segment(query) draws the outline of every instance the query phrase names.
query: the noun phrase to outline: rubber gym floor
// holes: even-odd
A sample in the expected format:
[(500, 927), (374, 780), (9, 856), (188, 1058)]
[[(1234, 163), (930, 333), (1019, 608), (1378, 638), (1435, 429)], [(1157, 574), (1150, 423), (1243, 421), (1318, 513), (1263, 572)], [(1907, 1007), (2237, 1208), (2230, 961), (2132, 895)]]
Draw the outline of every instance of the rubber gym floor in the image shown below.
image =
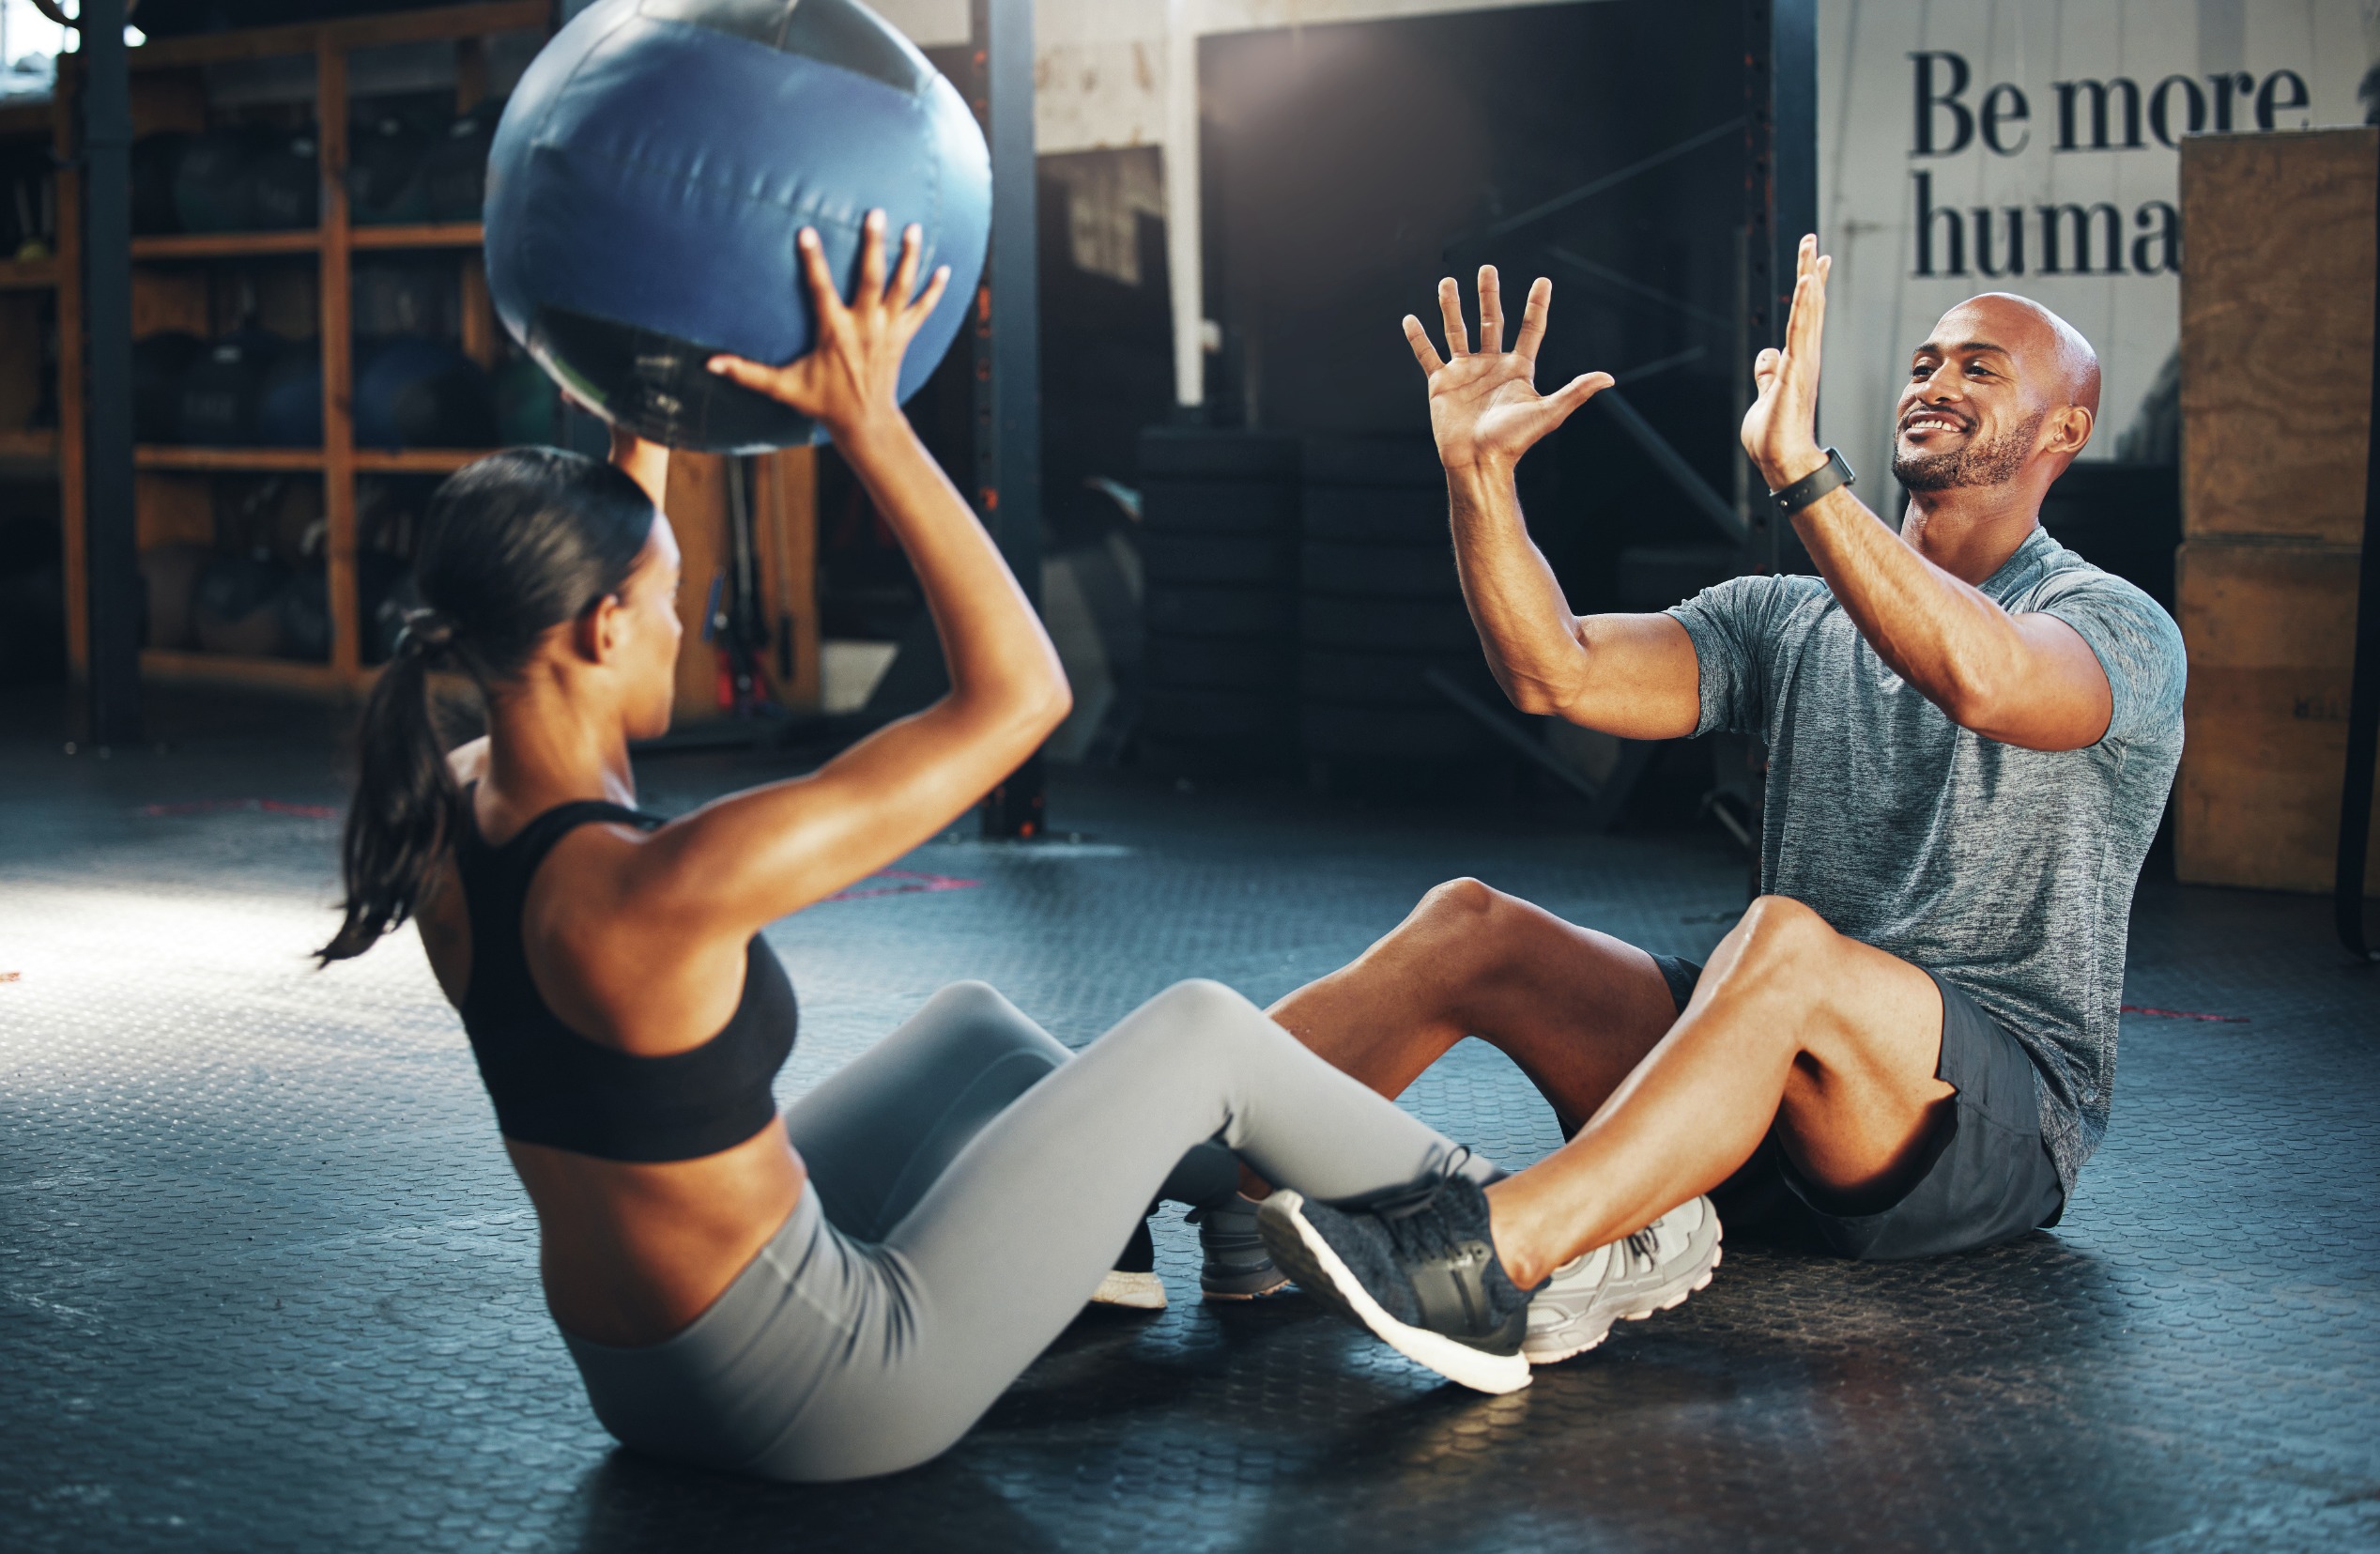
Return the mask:
[[(0, 1545), (22, 1550), (1451, 1549), (2280, 1549), (2380, 1546), (2380, 984), (2332, 946), (2321, 902), (2147, 884), (2136, 908), (2127, 1002), (2158, 1012), (2127, 1014), (2113, 1128), (2059, 1228), (1988, 1252), (1921, 1264), (1866, 1267), (1734, 1243), (1709, 1289), (1503, 1399), (1442, 1385), (1296, 1295), (1236, 1310), (1197, 1301), (1195, 1232), (1168, 1208), (1157, 1239), (1174, 1305), (1159, 1316), (1088, 1312), (944, 1459), (882, 1482), (786, 1488), (659, 1466), (616, 1450), (591, 1416), (536, 1291), (533, 1220), (502, 1156), (460, 1031), (408, 938), (326, 974), (303, 957), (327, 933), (340, 787), (329, 736), (289, 734), (285, 712), (186, 705), (156, 719), (168, 748), (64, 755), (47, 706), (9, 704), (0, 764)], [(1073, 1044), (1178, 977), (1216, 976), (1265, 1001), (1353, 956), (1436, 881), (1467, 872), (1655, 949), (1699, 956), (1743, 905), (1743, 864), (1721, 841), (1691, 833), (1593, 838), (1506, 803), (1403, 808), (1076, 775), (1055, 783), (1056, 841), (1024, 847), (947, 839), (771, 931), (804, 996), (803, 1038), (780, 1090), (798, 1095), (953, 978), (983, 977)], [(1469, 1042), (1409, 1094), (1415, 1111), (1501, 1162), (1522, 1164), (1559, 1142), (1551, 1114), (1500, 1054)], [(762, 758), (671, 756), (644, 763), (647, 803), (668, 811), (786, 768)]]

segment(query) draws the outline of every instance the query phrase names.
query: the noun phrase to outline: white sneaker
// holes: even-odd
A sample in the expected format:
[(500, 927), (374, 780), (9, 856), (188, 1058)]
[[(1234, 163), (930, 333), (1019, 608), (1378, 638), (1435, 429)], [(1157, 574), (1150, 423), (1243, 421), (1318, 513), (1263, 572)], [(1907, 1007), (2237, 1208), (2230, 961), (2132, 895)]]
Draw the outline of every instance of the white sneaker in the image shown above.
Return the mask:
[(1113, 1269), (1107, 1272), (1090, 1299), (1091, 1304), (1144, 1311), (1164, 1311), (1169, 1300), (1164, 1285), (1154, 1268), (1154, 1243), (1148, 1222), (1144, 1219), (1135, 1229)]
[(1167, 1293), (1159, 1276), (1153, 1271), (1113, 1269), (1108, 1272), (1091, 1298), (1091, 1303), (1136, 1310), (1163, 1311), (1169, 1306)]
[(1710, 1199), (1698, 1196), (1629, 1237), (1588, 1252), (1561, 1266), (1531, 1300), (1521, 1353), (1532, 1366), (1555, 1363), (1597, 1346), (1605, 1339), (1615, 1319), (1635, 1320), (1679, 1305), (1692, 1293), (1707, 1286), (1720, 1259), (1721, 1226)]

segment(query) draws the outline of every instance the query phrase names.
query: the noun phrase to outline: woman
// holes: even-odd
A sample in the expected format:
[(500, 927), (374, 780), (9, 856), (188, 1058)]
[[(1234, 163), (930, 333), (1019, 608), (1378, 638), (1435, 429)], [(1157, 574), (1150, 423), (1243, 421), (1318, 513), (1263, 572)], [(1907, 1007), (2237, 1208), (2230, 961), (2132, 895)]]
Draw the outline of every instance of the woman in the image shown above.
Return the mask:
[[(1473, 1332), (1439, 1339), (1495, 1367), (1497, 1391), (1527, 1381), (1516, 1328), (1528, 1303), (1497, 1268), (1477, 1181), (1492, 1174), (1415, 1119), (1311, 1054), (1244, 999), (1213, 982), (1183, 982), (1073, 1056), (980, 983), (945, 988), (909, 1023), (778, 1116), (769, 1088), (795, 1036), (793, 990), (759, 930), (883, 867), (939, 832), (1036, 748), (1067, 713), (1070, 698), (1052, 647), (997, 551), (898, 413), (894, 388), (904, 347), (942, 294), (946, 269), (917, 294), (919, 234), (909, 231), (889, 283), (882, 212), (870, 217), (856, 300), (840, 301), (813, 234), (801, 239), (822, 343), (788, 368), (721, 358), (713, 368), (809, 415), (830, 431), (907, 551), (942, 634), (953, 688), (927, 711), (881, 730), (812, 775), (734, 793), (668, 823), (636, 812), (627, 746), (669, 723), (679, 553), (658, 500), (667, 454), (622, 438), (614, 466), (551, 450), (510, 450), (459, 471), (440, 492), (416, 565), (424, 601), (364, 714), (361, 774), (345, 840), (345, 917), (324, 960), (355, 956), (412, 915), (440, 986), (463, 1016), (511, 1158), (537, 1210), (545, 1295), (601, 1421), (622, 1441), (663, 1456), (785, 1480), (833, 1480), (899, 1469), (946, 1449), (1083, 1306), (1184, 1152), (1212, 1138), (1312, 1201), (1427, 1190), (1390, 1220), (1405, 1244), (1451, 1245)], [(433, 669), (468, 672), (486, 694), (488, 736), (442, 756), (426, 700)]]

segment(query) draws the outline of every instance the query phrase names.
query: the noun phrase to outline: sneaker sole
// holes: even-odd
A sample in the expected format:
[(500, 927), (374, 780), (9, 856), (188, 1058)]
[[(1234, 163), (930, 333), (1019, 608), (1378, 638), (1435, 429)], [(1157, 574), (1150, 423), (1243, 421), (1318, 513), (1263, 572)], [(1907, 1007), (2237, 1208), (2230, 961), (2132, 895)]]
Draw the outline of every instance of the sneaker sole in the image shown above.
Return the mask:
[(1387, 1314), (1302, 1214), (1303, 1196), (1292, 1190), (1278, 1190), (1266, 1200), (1258, 1221), (1272, 1256), (1302, 1287), (1414, 1362), (1459, 1384), (1485, 1393), (1504, 1394), (1528, 1387), (1531, 1380), (1529, 1363), (1518, 1352), (1503, 1357), (1471, 1347), (1435, 1332), (1405, 1324)]
[(1615, 1313), (1599, 1330), (1580, 1343), (1564, 1340), (1560, 1347), (1532, 1347), (1525, 1337), (1522, 1354), (1531, 1366), (1556, 1364), (1600, 1346), (1607, 1338), (1614, 1324), (1620, 1320), (1635, 1321), (1647, 1319), (1657, 1312), (1677, 1308), (1692, 1294), (1708, 1287), (1723, 1255), (1719, 1240), (1714, 1239), (1710, 1261), (1686, 1286), (1642, 1309)]
[(1222, 1290), (1202, 1286), (1202, 1299), (1206, 1301), (1219, 1302), (1242, 1302), (1267, 1300), (1282, 1293), (1289, 1287), (1291, 1281), (1287, 1275), (1279, 1275), (1270, 1283), (1257, 1288)]
[(1090, 1299), (1090, 1303), (1134, 1310), (1159, 1311), (1167, 1309), (1168, 1298), (1160, 1277), (1153, 1272), (1132, 1272), (1110, 1270)]

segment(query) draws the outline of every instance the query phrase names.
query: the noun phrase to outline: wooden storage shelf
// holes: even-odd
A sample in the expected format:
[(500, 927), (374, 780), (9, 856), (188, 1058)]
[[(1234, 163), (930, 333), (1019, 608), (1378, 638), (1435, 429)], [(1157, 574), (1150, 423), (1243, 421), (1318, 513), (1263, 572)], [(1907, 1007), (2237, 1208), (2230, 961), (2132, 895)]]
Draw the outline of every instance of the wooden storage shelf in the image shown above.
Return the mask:
[[(333, 699), (360, 697), (379, 672), (362, 661), (369, 623), (357, 562), (372, 538), (359, 532), (358, 477), (371, 475), (444, 475), (485, 454), (485, 449), (357, 447), (354, 434), (354, 265), (356, 254), (450, 250), (460, 273), (462, 349), (486, 369), (497, 365), (501, 337), (479, 254), (485, 236), (478, 221), (358, 226), (346, 192), (349, 51), (398, 43), (451, 42), (455, 50), (456, 111), (477, 108), (488, 87), (484, 39), (498, 33), (549, 32), (555, 21), (551, 0), (500, 1), (158, 40), (129, 50), (136, 110), (146, 92), (167, 106), (159, 128), (188, 130), (207, 121), (201, 66), (235, 61), (306, 55), (312, 62), (321, 198), (319, 225), (300, 230), (142, 236), (131, 240), (129, 257), (140, 265), (189, 267), (141, 272), (155, 292), (215, 286), (214, 261), (295, 259), (317, 269), (309, 331), (320, 344), (325, 411), (321, 445), (298, 448), (139, 445), (132, 455), (145, 490), (212, 532), (207, 476), (287, 473), (319, 474), (330, 648), (327, 663), (157, 649), (141, 654), (142, 674), (152, 681), (244, 684)], [(751, 463), (745, 491), (768, 620), (781, 641), (768, 672), (776, 695), (792, 707), (815, 706), (818, 696), (814, 455), (801, 448)], [(82, 177), (69, 160), (58, 173), (59, 257), (46, 268), (58, 287), (60, 433), (0, 438), (0, 455), (54, 457), (66, 521), (66, 588), (70, 665), (80, 678), (90, 656), (82, 356), (85, 337), (78, 245)], [(729, 463), (718, 455), (683, 454), (672, 460), (668, 502), (686, 550), (680, 606), (690, 621), (706, 608), (713, 581), (729, 564)], [(690, 632), (677, 666), (682, 717), (715, 714), (719, 650)], [(61, 155), (71, 148), (80, 55), (62, 58), (59, 100), (41, 109)], [(153, 318), (145, 331), (194, 328), (181, 312)]]
[(279, 448), (258, 447), (228, 448), (148, 444), (135, 448), (135, 469), (146, 470), (190, 472), (293, 472), (322, 471), (326, 466), (326, 455), (320, 448)]
[(276, 231), (156, 235), (133, 238), (131, 252), (135, 261), (193, 260), (314, 254), (322, 247), (322, 236), (318, 229), (292, 229)]
[(145, 649), (140, 655), (144, 677), (164, 683), (240, 683), (317, 694), (334, 694), (352, 685), (368, 685), (375, 669), (350, 675), (327, 663), (281, 658), (242, 656), (194, 651)]
[(31, 261), (0, 261), (0, 290), (28, 290), (54, 289), (57, 284), (58, 267), (55, 258)]
[(353, 249), (377, 251), (438, 248), (479, 248), (484, 242), (484, 229), (480, 223), (437, 223), (352, 227), (348, 239)]
[[(251, 232), (155, 235), (134, 238), (131, 248), (133, 259), (144, 262), (242, 258), (318, 253), (323, 245), (323, 233), (317, 228)], [(352, 227), (348, 233), (348, 245), (352, 250), (368, 251), (480, 247), (484, 238), (479, 223), (438, 223)], [(28, 271), (39, 267), (45, 272), (40, 282), (26, 280), (19, 285), (54, 284), (54, 262), (45, 261), (38, 267), (11, 267)], [(7, 268), (0, 268), (0, 287), (9, 285)]]
[(54, 462), (58, 451), (58, 437), (54, 429), (35, 429), (31, 430), (0, 431), (0, 462)]
[[(135, 449), (135, 468), (145, 470), (196, 473), (284, 472), (323, 471), (328, 462), (324, 450), (314, 448), (236, 447), (232, 448), (149, 444)], [(349, 464), (357, 473), (449, 473), (495, 450), (422, 448), (395, 450), (359, 448), (352, 452)], [(0, 439), (0, 454), (8, 452), (8, 442)]]
[(358, 448), (353, 454), (353, 467), (360, 473), (450, 473), (495, 451), (484, 449), (419, 449), (387, 450)]
[[(463, 348), (484, 367), (494, 367), (500, 337), (476, 255), (484, 235), (478, 221), (357, 226), (346, 195), (350, 52), (393, 44), (448, 42), (455, 52), (456, 111), (476, 108), (487, 90), (484, 39), (503, 33), (549, 33), (555, 22), (551, 0), (503, 0), (158, 40), (129, 51), (136, 99), (164, 103), (162, 128), (189, 130), (207, 121), (202, 68), (227, 62), (297, 56), (311, 59), (322, 197), (318, 225), (303, 229), (139, 236), (128, 256), (144, 266), (202, 266), (227, 261), (292, 259), (318, 270), (308, 330), (320, 344), (324, 392), (323, 439), (308, 447), (137, 446), (134, 469), (171, 479), (145, 484), (141, 500), (192, 503), (203, 516), (207, 494), (188, 490), (209, 476), (307, 474), (321, 478), (330, 651), (325, 663), (161, 650), (142, 654), (143, 673), (159, 680), (239, 682), (335, 697), (359, 695), (377, 672), (363, 664), (366, 601), (360, 596), (356, 556), (370, 538), (358, 533), (357, 479), (376, 474), (445, 474), (483, 455), (483, 449), (356, 447), (352, 408), (354, 355), (352, 266), (356, 254), (451, 250), (462, 273)], [(55, 457), (68, 517), (67, 578), (70, 660), (78, 676), (89, 662), (85, 527), (80, 360), (84, 332), (81, 254), (68, 239), (56, 262), (38, 277), (31, 267), (0, 268), (0, 286), (55, 279), (58, 285), (64, 435), (40, 442), (0, 439), (0, 458), (18, 451)], [(62, 59), (61, 98), (42, 113), (61, 148), (72, 145), (72, 100), (79, 87), (79, 58)], [(79, 219), (80, 177), (71, 166), (60, 175), (61, 232)], [(146, 327), (189, 329), (169, 311)], [(149, 278), (173, 286), (188, 283), (150, 269)]]

